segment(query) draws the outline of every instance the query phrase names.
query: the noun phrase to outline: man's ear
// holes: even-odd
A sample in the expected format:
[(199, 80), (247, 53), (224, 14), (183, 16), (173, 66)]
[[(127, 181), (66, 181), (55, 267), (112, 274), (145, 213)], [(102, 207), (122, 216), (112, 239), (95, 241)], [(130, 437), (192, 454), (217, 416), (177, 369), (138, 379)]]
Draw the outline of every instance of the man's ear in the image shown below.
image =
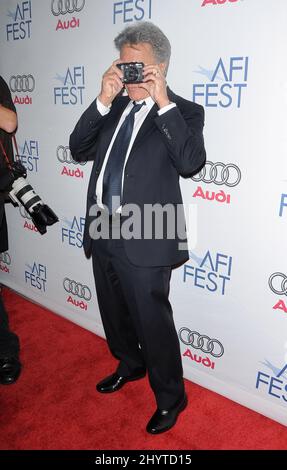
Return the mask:
[(161, 63), (160, 62), (159, 67), (164, 76), (166, 76), (167, 72), (167, 64), (165, 63)]

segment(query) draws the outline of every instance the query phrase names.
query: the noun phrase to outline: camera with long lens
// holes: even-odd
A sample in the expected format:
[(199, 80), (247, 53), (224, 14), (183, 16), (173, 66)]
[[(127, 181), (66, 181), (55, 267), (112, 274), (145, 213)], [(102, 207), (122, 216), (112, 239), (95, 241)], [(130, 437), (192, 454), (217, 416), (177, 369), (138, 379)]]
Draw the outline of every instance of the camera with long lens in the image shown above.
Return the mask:
[(11, 164), (10, 170), (14, 180), (12, 184), (12, 188), (8, 194), (11, 200), (18, 205), (23, 205), (27, 212), (30, 216), (39, 233), (44, 234), (47, 230), (46, 226), (50, 226), (58, 221), (58, 217), (52, 210), (52, 209), (43, 202), (39, 195), (37, 195), (31, 185), (25, 178), (27, 177), (26, 168), (18, 161)]
[(123, 63), (117, 64), (117, 67), (123, 72), (123, 76), (122, 81), (124, 84), (139, 83), (143, 82), (144, 77), (143, 73), (144, 63), (140, 62), (131, 62), (127, 63)]

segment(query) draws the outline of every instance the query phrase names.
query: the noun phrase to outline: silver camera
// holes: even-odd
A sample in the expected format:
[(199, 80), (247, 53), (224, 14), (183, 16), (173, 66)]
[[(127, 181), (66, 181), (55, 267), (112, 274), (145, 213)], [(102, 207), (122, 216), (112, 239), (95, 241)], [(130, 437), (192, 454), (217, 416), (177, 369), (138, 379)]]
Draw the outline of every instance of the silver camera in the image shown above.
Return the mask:
[(126, 84), (139, 83), (143, 82), (144, 77), (143, 73), (144, 63), (140, 62), (131, 62), (127, 63), (123, 63), (117, 64), (117, 66), (123, 73), (122, 83)]

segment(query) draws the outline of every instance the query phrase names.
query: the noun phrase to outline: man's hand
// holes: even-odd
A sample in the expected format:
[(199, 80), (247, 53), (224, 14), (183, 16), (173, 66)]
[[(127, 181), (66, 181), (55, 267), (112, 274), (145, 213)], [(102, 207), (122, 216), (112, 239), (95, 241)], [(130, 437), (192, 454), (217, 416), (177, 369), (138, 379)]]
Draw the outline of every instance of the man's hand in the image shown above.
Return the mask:
[(149, 93), (152, 98), (157, 104), (161, 108), (171, 103), (170, 102), (167, 93), (167, 88), (165, 76), (159, 65), (148, 65), (144, 67), (144, 79), (142, 84), (141, 82), (141, 87), (146, 89)]
[(3, 192), (10, 192), (12, 188), (12, 185), (15, 179), (11, 169), (7, 168), (1, 168), (0, 171), (0, 191)]
[(105, 72), (103, 76), (102, 81), (101, 91), (98, 98), (102, 104), (108, 107), (114, 99), (122, 89), (123, 85), (122, 81), (123, 75), (122, 71), (115, 65), (121, 63), (120, 59), (113, 62), (113, 63), (109, 69)]
[(15, 180), (20, 177), (22, 177), (26, 178), (27, 176), (27, 171), (23, 164), (19, 161), (15, 161), (11, 166), (11, 171), (13, 175)]
[(13, 163), (10, 168), (1, 168), (0, 171), (0, 191), (6, 191), (10, 192), (12, 188), (12, 183), (13, 185), (14, 181), (20, 177), (22, 177), (26, 178), (27, 174), (27, 170), (26, 169), (22, 164), (21, 162), (17, 161), (18, 162), (13, 162)]

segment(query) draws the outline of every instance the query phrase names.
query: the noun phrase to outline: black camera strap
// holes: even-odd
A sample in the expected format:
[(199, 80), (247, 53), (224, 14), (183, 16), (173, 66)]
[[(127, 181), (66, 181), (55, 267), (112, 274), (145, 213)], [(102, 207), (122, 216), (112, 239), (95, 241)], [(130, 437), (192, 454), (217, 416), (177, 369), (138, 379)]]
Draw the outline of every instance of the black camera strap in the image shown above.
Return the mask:
[(11, 164), (7, 155), (6, 151), (2, 142), (0, 138), (0, 144), (1, 150), (3, 154), (7, 164), (9, 168), (11, 168)]
[(18, 147), (15, 135), (14, 133), (12, 136), (12, 141), (14, 145), (16, 152), (16, 157), (17, 155), (19, 160), (19, 154)]
[[(0, 138), (0, 144), (1, 150), (3, 154), (5, 159), (9, 169), (10, 168), (12, 167), (12, 166), (8, 157), (2, 141)], [(12, 141), (14, 145), (16, 152), (17, 157), (19, 154), (17, 142), (15, 136), (15, 134), (13, 134), (12, 137)]]

